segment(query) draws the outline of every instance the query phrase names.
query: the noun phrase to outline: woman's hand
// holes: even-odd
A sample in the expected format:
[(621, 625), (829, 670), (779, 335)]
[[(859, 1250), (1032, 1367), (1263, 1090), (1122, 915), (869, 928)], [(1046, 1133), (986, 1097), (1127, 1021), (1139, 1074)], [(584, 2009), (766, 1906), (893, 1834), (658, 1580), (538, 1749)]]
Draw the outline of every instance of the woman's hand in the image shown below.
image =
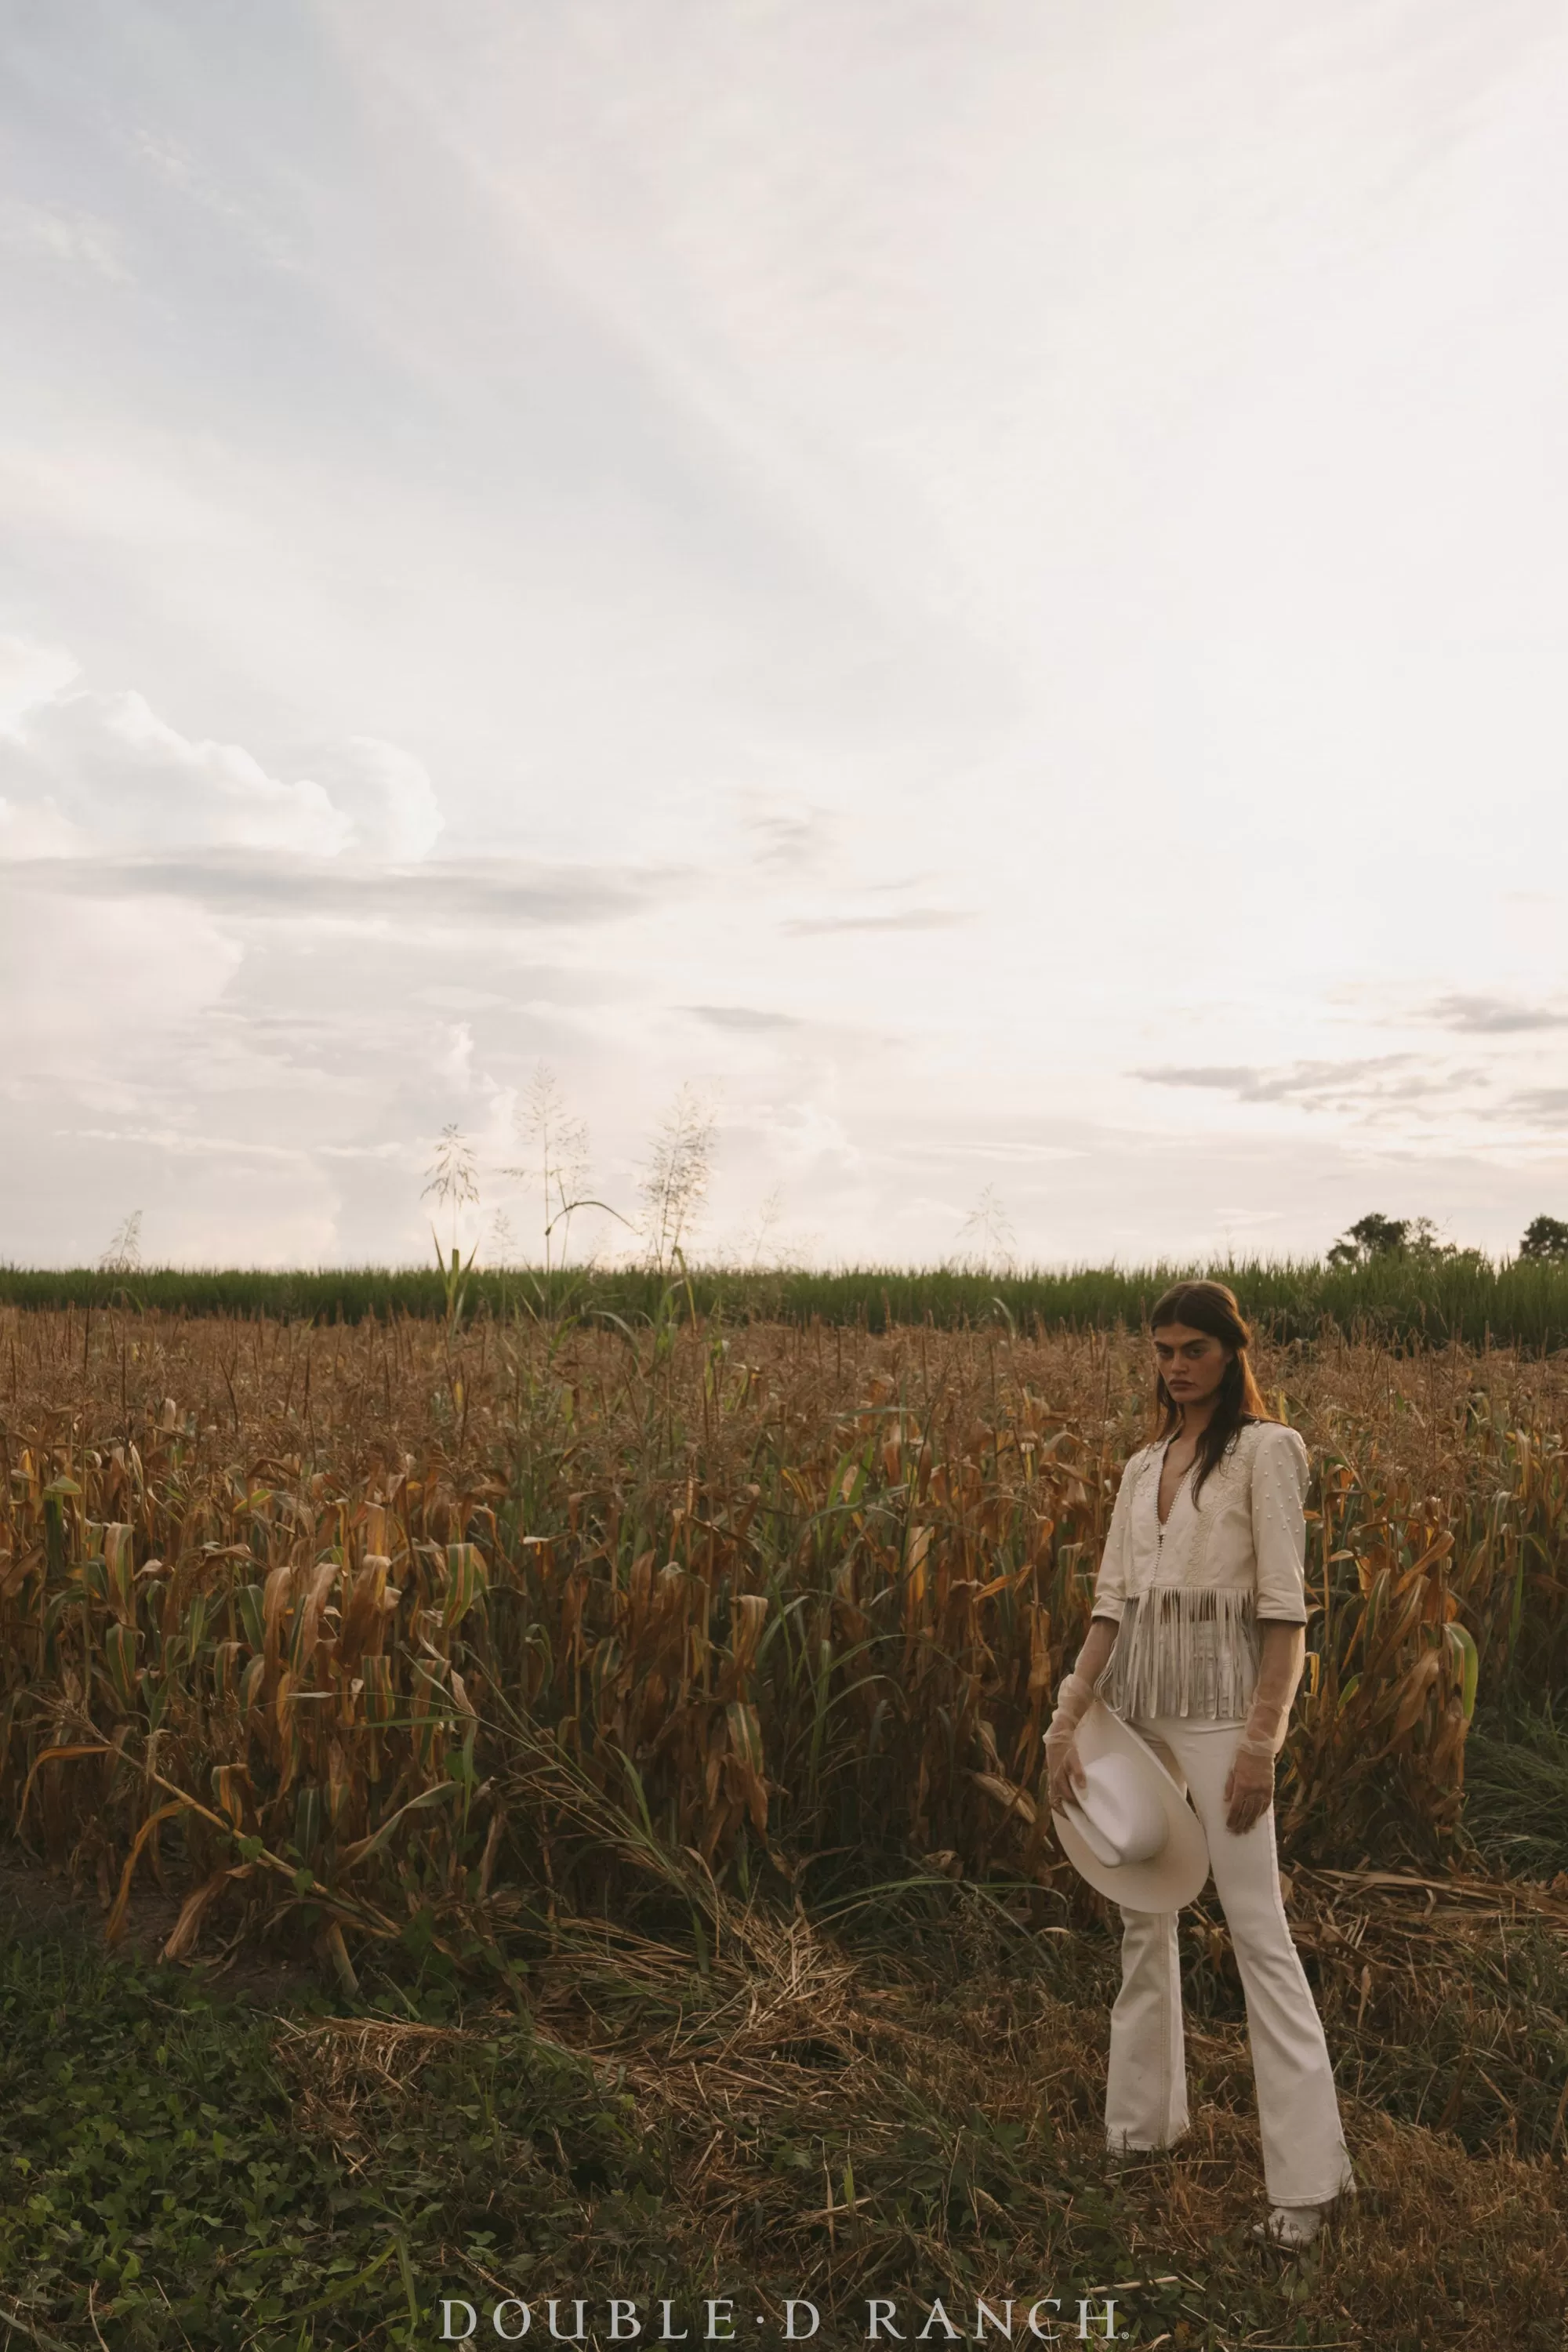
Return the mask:
[(1058, 1811), (1080, 1793), (1086, 1785), (1086, 1778), (1075, 1738), (1069, 1736), (1065, 1742), (1047, 1743), (1047, 1797), (1051, 1809)]
[(1086, 1787), (1085, 1771), (1076, 1746), (1076, 1728), (1094, 1699), (1093, 1685), (1110, 1660), (1119, 1631), (1115, 1621), (1095, 1617), (1074, 1668), (1067, 1675), (1058, 1692), (1058, 1704), (1044, 1736), (1047, 1798), (1052, 1810), (1058, 1810)]
[(1261, 1626), (1261, 1654), (1253, 1702), (1242, 1732), (1223, 1795), (1227, 1808), (1225, 1824), (1231, 1832), (1244, 1835), (1270, 1806), (1273, 1797), (1274, 1759), (1283, 1742), (1292, 1698), (1299, 1685), (1304, 1659), (1305, 1631), (1298, 1624), (1286, 1621), (1265, 1621)]
[(1259, 1754), (1249, 1745), (1239, 1745), (1222, 1794), (1226, 1806), (1226, 1827), (1234, 1834), (1245, 1834), (1271, 1806), (1274, 1791), (1273, 1756)]

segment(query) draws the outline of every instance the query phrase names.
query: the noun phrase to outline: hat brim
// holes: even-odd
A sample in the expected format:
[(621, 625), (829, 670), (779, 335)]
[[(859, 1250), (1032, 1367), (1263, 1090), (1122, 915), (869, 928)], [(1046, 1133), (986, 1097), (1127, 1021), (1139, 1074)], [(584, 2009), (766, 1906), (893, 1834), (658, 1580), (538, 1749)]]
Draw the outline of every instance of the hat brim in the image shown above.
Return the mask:
[(1079, 1722), (1076, 1736), (1080, 1759), (1086, 1764), (1106, 1754), (1120, 1753), (1131, 1759), (1162, 1805), (1167, 1819), (1167, 1841), (1159, 1854), (1146, 1862), (1108, 1865), (1098, 1859), (1070, 1818), (1052, 1807), (1051, 1819), (1061, 1845), (1079, 1874), (1099, 1891), (1127, 1909), (1159, 1914), (1179, 1909), (1195, 1898), (1209, 1876), (1210, 1860), (1204, 1829), (1180, 1787), (1149, 1744), (1097, 1697)]

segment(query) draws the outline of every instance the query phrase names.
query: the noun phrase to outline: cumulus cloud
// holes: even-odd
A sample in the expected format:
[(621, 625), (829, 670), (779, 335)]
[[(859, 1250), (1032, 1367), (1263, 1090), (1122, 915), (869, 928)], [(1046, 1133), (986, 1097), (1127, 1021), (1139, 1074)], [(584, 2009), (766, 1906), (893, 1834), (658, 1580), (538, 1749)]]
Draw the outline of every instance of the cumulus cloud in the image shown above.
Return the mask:
[(186, 738), (155, 713), (141, 693), (74, 691), (35, 709), (0, 762), (6, 800), (52, 808), (67, 821), (81, 848), (167, 849), (216, 848), (280, 850), (333, 856), (352, 839), (353, 824), (313, 779), (289, 782), (270, 776), (255, 757), (239, 746)]
[(352, 824), (352, 845), (397, 863), (416, 861), (428, 854), (443, 826), (443, 815), (430, 777), (419, 761), (400, 746), (371, 737), (355, 737), (312, 764), (333, 805)]
[(334, 859), (348, 852), (404, 864), (424, 857), (442, 826), (442, 814), (430, 778), (418, 760), (397, 745), (372, 737), (354, 737), (323, 755), (315, 775), (292, 779), (276, 776), (241, 745), (184, 736), (134, 690), (101, 692), (78, 685), (79, 667), (66, 649), (10, 638), (0, 642), (0, 854), (14, 856), (268, 852)]
[(55, 698), (79, 673), (79, 664), (64, 647), (42, 644), (22, 636), (0, 635), (0, 733), (14, 733), (30, 710)]

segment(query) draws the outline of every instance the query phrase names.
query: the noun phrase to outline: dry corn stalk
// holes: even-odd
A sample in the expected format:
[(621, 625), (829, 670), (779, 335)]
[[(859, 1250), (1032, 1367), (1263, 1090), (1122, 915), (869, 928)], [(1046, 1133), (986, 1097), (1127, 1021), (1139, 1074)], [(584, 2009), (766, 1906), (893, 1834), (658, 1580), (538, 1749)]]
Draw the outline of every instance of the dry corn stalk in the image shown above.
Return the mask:
[[(481, 1329), (465, 1341), (419, 1324), (322, 1333), (135, 1318), (11, 1317), (4, 1411), (6, 1486), (0, 1520), (0, 1810), (28, 1842), (132, 1888), (134, 1873), (176, 1858), (193, 1892), (172, 1942), (182, 1951), (231, 1889), (262, 1907), (313, 1906), (336, 1931), (391, 1932), (413, 1913), (487, 1903), (509, 1885), (648, 1871), (654, 1853), (687, 1855), (745, 1885), (763, 1855), (787, 1875), (813, 1853), (941, 1853), (1047, 1875), (1056, 1864), (1037, 1788), (1039, 1738), (1055, 1684), (1086, 1629), (1094, 1567), (1121, 1459), (1142, 1434), (1143, 1365), (1134, 1344), (1096, 1337), (1030, 1344), (909, 1332), (872, 1342), (773, 1328), (675, 1330), (635, 1345), (605, 1333)], [(1568, 1643), (1568, 1501), (1562, 1371), (1506, 1358), (1405, 1360), (1351, 1349), (1272, 1366), (1315, 1456), (1308, 1570), (1315, 1675), (1300, 1709), (1281, 1790), (1286, 1841), (1321, 1860), (1350, 1859), (1394, 1822), (1436, 1849), (1459, 1818), (1466, 1725), (1480, 1678), (1556, 1675)], [(626, 1832), (585, 1831), (580, 1801), (609, 1806)]]

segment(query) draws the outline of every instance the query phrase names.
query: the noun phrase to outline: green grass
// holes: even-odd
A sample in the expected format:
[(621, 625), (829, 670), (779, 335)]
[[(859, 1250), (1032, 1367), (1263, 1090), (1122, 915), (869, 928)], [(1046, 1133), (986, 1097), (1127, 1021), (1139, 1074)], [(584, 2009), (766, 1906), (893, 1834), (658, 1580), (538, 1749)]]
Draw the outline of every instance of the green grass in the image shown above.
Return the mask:
[(606, 2292), (630, 2263), (641, 2280), (681, 2291), (664, 2215), (658, 2146), (632, 2130), (627, 2098), (605, 2091), (585, 2061), (534, 2037), (519, 2019), (489, 2015), (474, 2038), (436, 2042), (412, 2096), (379, 2084), (335, 2147), (331, 2116), (305, 2106), (310, 2080), (279, 2064), (273, 2020), (244, 2005), (216, 2001), (181, 1971), (153, 1970), (51, 1941), (0, 1946), (0, 2311), (21, 2314), (44, 2339), (85, 2344), (93, 2316), (125, 2347), (426, 2344), (438, 2295), (475, 2291), (468, 2256), (521, 2288), (541, 2264), (574, 2274), (589, 2214), (614, 2254), (593, 2265)]
[[(689, 1300), (700, 1313), (883, 1328), (894, 1325), (1102, 1328), (1140, 1323), (1161, 1291), (1178, 1276), (1207, 1271), (1232, 1284), (1247, 1313), (1279, 1339), (1313, 1339), (1328, 1325), (1395, 1343), (1500, 1342), (1539, 1352), (1568, 1346), (1568, 1264), (1488, 1261), (1466, 1255), (1450, 1261), (1391, 1258), (1348, 1269), (1312, 1261), (1250, 1261), (1214, 1266), (1087, 1267), (987, 1276), (935, 1268), (858, 1266), (832, 1271), (690, 1271)], [(0, 1266), (0, 1305), (52, 1308), (122, 1306), (177, 1313), (356, 1322), (371, 1316), (438, 1318), (446, 1313), (446, 1291), (437, 1269), (370, 1267), (288, 1271), (152, 1269), (123, 1276), (86, 1268), (51, 1270)], [(467, 1284), (466, 1313), (597, 1312), (630, 1319), (656, 1315), (668, 1286), (650, 1270), (620, 1269), (555, 1276), (548, 1296), (537, 1272), (476, 1273)], [(673, 1304), (685, 1309), (688, 1286), (677, 1283)]]
[(1479, 1713), (1466, 1742), (1465, 1828), (1489, 1865), (1517, 1876), (1549, 1881), (1568, 1868), (1568, 1728), (1549, 1702), (1541, 1711), (1517, 1705)]

